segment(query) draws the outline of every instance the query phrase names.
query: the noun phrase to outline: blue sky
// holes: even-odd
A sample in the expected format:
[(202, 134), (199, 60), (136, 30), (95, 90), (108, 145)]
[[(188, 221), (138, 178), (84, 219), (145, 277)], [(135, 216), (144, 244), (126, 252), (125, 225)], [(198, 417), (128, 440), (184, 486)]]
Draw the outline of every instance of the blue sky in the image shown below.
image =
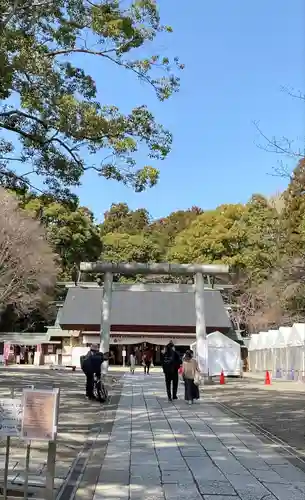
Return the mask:
[[(154, 218), (165, 216), (172, 211), (197, 205), (208, 210), (222, 203), (244, 202), (255, 192), (273, 194), (284, 187), (286, 180), (270, 175), (280, 158), (258, 148), (256, 144), (263, 144), (252, 122), (259, 121), (261, 129), (269, 136), (284, 136), (294, 139), (304, 139), (304, 106), (301, 101), (293, 99), (281, 91), (282, 85), (305, 91), (305, 34), (304, 30), (305, 8), (304, 0), (199, 0), (191, 2), (159, 0), (163, 23), (173, 26), (174, 33), (156, 41), (153, 52), (171, 56), (178, 55), (186, 67), (181, 76), (181, 91), (165, 103), (159, 103), (150, 89), (137, 82), (133, 76), (111, 65), (97, 65), (95, 59), (80, 61), (97, 81), (100, 98), (107, 104), (116, 104), (126, 112), (135, 105), (147, 104), (158, 120), (171, 130), (174, 136), (173, 150), (165, 161), (154, 164), (162, 170), (158, 186), (139, 195), (117, 183), (99, 179), (92, 173), (86, 175), (78, 192), (82, 204), (91, 208), (99, 220), (112, 202), (126, 201), (131, 208), (146, 207)], [(145, 164), (148, 160), (143, 156), (140, 163)]]

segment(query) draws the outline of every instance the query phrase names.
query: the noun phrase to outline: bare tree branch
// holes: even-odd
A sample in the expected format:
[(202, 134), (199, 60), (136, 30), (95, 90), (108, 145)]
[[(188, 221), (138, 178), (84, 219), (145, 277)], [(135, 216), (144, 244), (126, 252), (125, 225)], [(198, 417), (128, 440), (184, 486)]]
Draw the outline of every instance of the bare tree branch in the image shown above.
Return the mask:
[(253, 122), (253, 124), (260, 135), (266, 142), (266, 146), (264, 146), (257, 144), (259, 148), (272, 153), (282, 154), (296, 158), (304, 158), (304, 152), (300, 151), (293, 151), (292, 146), (293, 141), (289, 141), (287, 138), (283, 137), (282, 139), (283, 143), (280, 142), (274, 137), (271, 138), (264, 134), (259, 126), (258, 122)]
[(44, 296), (52, 291), (56, 281), (57, 268), (55, 262), (55, 256), (47, 242), (45, 233), (40, 223), (18, 208), (18, 203), (14, 196), (7, 193), (4, 189), (0, 188), (0, 302), (2, 310), (12, 304), (15, 310), (24, 313), (35, 309)]

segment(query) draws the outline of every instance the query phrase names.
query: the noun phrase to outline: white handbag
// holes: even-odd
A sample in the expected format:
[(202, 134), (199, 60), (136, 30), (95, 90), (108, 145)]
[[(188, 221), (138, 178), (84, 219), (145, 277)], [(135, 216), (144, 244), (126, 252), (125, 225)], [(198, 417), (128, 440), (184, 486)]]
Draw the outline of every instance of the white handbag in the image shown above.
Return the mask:
[(201, 376), (199, 372), (196, 372), (194, 378), (194, 384), (198, 386), (201, 384)]

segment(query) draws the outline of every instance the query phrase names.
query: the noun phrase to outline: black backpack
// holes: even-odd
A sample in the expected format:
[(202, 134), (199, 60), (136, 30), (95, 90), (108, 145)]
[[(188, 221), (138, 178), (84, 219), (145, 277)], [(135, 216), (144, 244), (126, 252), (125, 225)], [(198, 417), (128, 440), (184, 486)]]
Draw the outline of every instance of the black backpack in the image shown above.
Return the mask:
[(174, 367), (175, 355), (174, 351), (168, 351), (164, 353), (163, 363), (164, 369), (171, 369)]
[(92, 354), (90, 350), (86, 355), (82, 355), (80, 358), (80, 364), (82, 371), (86, 374), (91, 372), (92, 370), (91, 356)]

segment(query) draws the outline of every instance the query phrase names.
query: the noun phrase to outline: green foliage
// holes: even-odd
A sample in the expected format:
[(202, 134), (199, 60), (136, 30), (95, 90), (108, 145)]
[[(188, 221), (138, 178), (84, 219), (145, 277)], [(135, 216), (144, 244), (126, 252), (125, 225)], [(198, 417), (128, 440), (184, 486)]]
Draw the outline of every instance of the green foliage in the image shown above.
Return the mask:
[(160, 258), (160, 249), (149, 238), (142, 234), (134, 235), (119, 233), (109, 233), (103, 237), (103, 251), (102, 256), (104, 261), (121, 262), (157, 262)]
[(287, 189), (284, 195), (285, 206), (282, 213), (283, 223), (283, 244), (287, 249), (288, 255), (292, 256), (304, 251), (305, 245), (305, 160), (303, 159), (298, 164), (294, 171)]
[(168, 259), (178, 262), (197, 262), (206, 263), (223, 262), (239, 268), (244, 269), (257, 279), (261, 279), (269, 273), (275, 262), (277, 254), (279, 234), (279, 218), (277, 212), (262, 195), (254, 195), (246, 205), (223, 205), (214, 210), (205, 212), (197, 217), (193, 223), (178, 235), (168, 253)]
[(135, 157), (141, 145), (146, 146), (148, 158), (152, 160), (164, 159), (170, 151), (172, 140), (171, 134), (155, 121), (154, 117), (147, 107), (141, 104), (125, 115), (115, 105), (99, 101), (96, 82), (83, 68), (74, 64), (76, 54), (89, 60), (105, 75), (109, 63), (133, 74), (135, 78), (148, 85), (162, 102), (179, 89), (179, 79), (175, 73), (184, 68), (177, 58), (172, 61), (159, 54), (143, 55), (162, 32), (172, 33), (171, 27), (162, 25), (156, 0), (134, 0), (123, 6), (119, 0), (51, 0), (38, 2), (2, 0), (0, 8), (0, 67), (0, 97), (2, 101), (0, 112), (0, 126), (5, 133), (0, 142), (0, 180), (6, 186), (7, 179), (14, 185), (29, 184), (28, 173), (18, 177), (10, 165), (17, 161), (26, 165), (29, 172), (43, 177), (47, 190), (58, 196), (69, 187), (79, 185), (82, 175), (91, 168), (105, 178), (119, 181), (132, 186), (137, 192), (154, 185), (158, 179), (158, 170), (150, 165), (137, 167)]
[(180, 210), (172, 213), (168, 216), (157, 220), (151, 223), (149, 229), (152, 239), (162, 248), (162, 253), (165, 257), (168, 249), (172, 244), (175, 237), (191, 224), (203, 211), (197, 207), (193, 207), (188, 210)]
[(109, 211), (104, 214), (104, 222), (100, 225), (101, 235), (112, 233), (123, 233), (131, 235), (140, 233), (149, 227), (150, 217), (146, 209), (138, 209), (134, 211), (130, 210), (126, 203), (118, 203), (116, 204), (112, 204)]
[(102, 242), (100, 236), (99, 230), (94, 220), (93, 215), (87, 208), (81, 207), (72, 207), (44, 197), (38, 197), (30, 196), (22, 201), (22, 205), (25, 210), (33, 216), (39, 219), (46, 228), (48, 239), (53, 248), (60, 258), (62, 272), (60, 278), (71, 279), (71, 274), (75, 265), (78, 266), (81, 261), (93, 261), (98, 259), (102, 250)]
[(266, 198), (260, 195), (253, 195), (249, 202), (245, 205), (245, 212), (234, 228), (243, 236), (242, 244), (240, 248), (240, 254), (235, 263), (246, 270), (256, 280), (260, 281), (268, 276), (270, 272), (278, 262), (280, 256), (281, 222), (279, 215), (275, 208), (270, 205)]
[[(114, 203), (106, 213), (103, 224), (96, 224), (92, 214), (88, 209), (79, 206), (77, 199), (68, 197), (64, 202), (49, 196), (35, 196), (20, 187), (16, 191), (21, 206), (40, 220), (46, 228), (49, 240), (61, 260), (61, 277), (70, 280), (80, 261), (106, 260), (116, 262), (152, 262), (171, 261), (183, 263), (228, 263), (236, 269), (232, 279), (235, 285), (230, 301), (238, 301), (239, 323), (251, 324), (254, 329), (305, 320), (304, 256), (305, 242), (305, 191), (304, 162), (300, 162), (296, 168), (286, 191), (279, 197), (268, 199), (257, 193), (245, 204), (227, 204), (205, 212), (196, 207), (174, 212), (158, 220), (151, 220), (150, 214), (143, 207), (132, 211), (126, 203)], [(127, 280), (143, 280), (143, 277), (133, 276)], [(153, 279), (161, 282), (166, 278), (160, 276)], [(116, 276), (122, 281), (124, 277)], [(171, 281), (174, 277), (166, 277)]]
[(235, 262), (243, 239), (244, 235), (237, 230), (235, 224), (241, 217), (245, 211), (244, 205), (223, 205), (214, 210), (207, 211), (200, 215), (183, 231), (178, 235), (168, 253), (168, 259), (177, 262), (197, 262), (201, 263), (224, 262), (231, 263)]

